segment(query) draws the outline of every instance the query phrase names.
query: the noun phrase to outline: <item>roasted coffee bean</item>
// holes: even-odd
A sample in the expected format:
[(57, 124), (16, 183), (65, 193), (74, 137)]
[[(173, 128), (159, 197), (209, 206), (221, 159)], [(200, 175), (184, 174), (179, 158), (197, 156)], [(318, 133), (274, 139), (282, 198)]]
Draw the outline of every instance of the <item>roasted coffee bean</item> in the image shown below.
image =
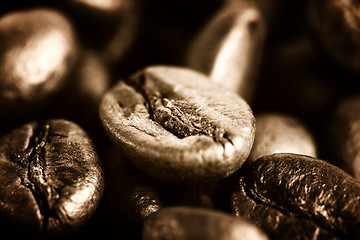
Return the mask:
[(312, 221), (322, 228), (342, 238), (358, 239), (360, 235), (359, 229), (360, 221), (360, 182), (337, 167), (324, 161), (304, 155), (279, 153), (262, 157), (251, 164), (244, 172), (242, 178), (246, 185), (245, 190), (248, 196), (255, 201), (277, 209), (284, 213)]
[[(105, 206), (105, 216), (103, 216), (105, 224), (104, 230), (113, 237), (123, 237), (124, 235), (128, 236), (132, 239), (141, 239), (141, 229), (145, 220), (153, 214), (157, 212), (162, 206), (162, 202), (159, 197), (159, 184), (151, 178), (143, 174), (137, 169), (125, 160), (118, 150), (112, 147), (104, 157), (104, 169), (106, 173), (106, 190), (104, 194), (103, 203)], [(118, 229), (120, 225), (122, 229)]]
[(23, 234), (29, 237), (56, 237), (62, 235), (72, 234), (87, 222), (94, 212), (102, 196), (104, 185), (103, 172), (97, 154), (91, 141), (86, 134), (77, 124), (64, 120), (50, 120), (43, 122), (33, 122), (20, 127), (12, 131), (0, 139), (0, 221), (2, 231), (10, 231), (12, 237)]
[(198, 70), (208, 75), (215, 82), (221, 83), (225, 88), (238, 94), (248, 101), (252, 99), (255, 88), (255, 82), (257, 75), (265, 37), (265, 22), (259, 7), (255, 1), (236, 1), (230, 0), (218, 12), (196, 38), (189, 51), (186, 65), (190, 67)]
[(360, 6), (358, 2), (351, 0), (347, 1), (339, 0), (324, 1), (318, 0), (313, 1), (308, 1), (308, 14), (309, 24), (313, 29), (314, 32), (323, 49), (335, 60), (342, 66), (347, 69), (354, 71), (358, 73), (360, 68), (360, 62), (359, 58), (360, 54), (359, 42), (360, 38), (360, 28), (359, 24), (360, 16)]
[(121, 81), (105, 95), (100, 107), (100, 116), (106, 131), (113, 141), (134, 165), (153, 176), (164, 181), (179, 182), (193, 182), (216, 181), (224, 178), (232, 174), (243, 164), (249, 153), (253, 143), (255, 128), (255, 121), (250, 108), (245, 101), (233, 93), (227, 92), (217, 85), (213, 84), (203, 75), (187, 69), (163, 66), (153, 66), (141, 71), (129, 78), (126, 83)]
[(77, 51), (76, 42), (72, 27), (69, 21), (62, 15), (54, 10), (46, 9), (35, 9), (8, 13), (0, 18), (0, 39), (1, 43), (0, 54), (0, 112), (5, 114), (1, 116), (9, 117), (12, 112), (22, 115), (26, 115), (22, 111), (30, 112), (41, 107), (48, 102), (49, 98), (65, 84), (66, 76), (71, 69), (77, 56)]
[(239, 239), (243, 240), (247, 239), (249, 240), (268, 239), (264, 233), (251, 224), (227, 214), (208, 209), (185, 207), (168, 207), (162, 209), (148, 219), (145, 223), (143, 230), (143, 240), (160, 239), (174, 239), (179, 240), (184, 239), (214, 239), (218, 240), (222, 239), (231, 240)]
[(316, 157), (316, 145), (313, 137), (301, 121), (296, 118), (289, 115), (277, 113), (262, 113), (257, 115), (256, 116), (256, 131), (254, 144), (246, 163), (250, 163), (263, 156), (272, 154), (273, 153), (296, 153)]
[[(264, 202), (260, 202), (254, 199), (254, 198), (248, 190), (249, 187), (244, 178), (241, 177), (235, 191), (231, 196), (232, 209), (237, 216), (252, 222), (266, 233), (270, 239), (285, 239), (283, 240), (292, 239), (304, 240), (306, 239), (310, 240), (331, 239), (338, 239), (336, 236), (321, 228), (313, 221), (302, 218), (299, 218), (293, 214), (290, 214), (268, 205)], [(246, 172), (246, 168), (241, 170), (241, 172)]]
[(359, 160), (360, 152), (360, 141), (359, 143), (360, 135), (360, 98), (359, 96), (355, 96), (343, 100), (336, 108), (329, 124), (326, 139), (323, 141), (326, 142), (328, 147), (328, 156), (334, 163), (342, 168), (347, 172), (355, 177), (355, 178), (360, 179), (360, 164)]

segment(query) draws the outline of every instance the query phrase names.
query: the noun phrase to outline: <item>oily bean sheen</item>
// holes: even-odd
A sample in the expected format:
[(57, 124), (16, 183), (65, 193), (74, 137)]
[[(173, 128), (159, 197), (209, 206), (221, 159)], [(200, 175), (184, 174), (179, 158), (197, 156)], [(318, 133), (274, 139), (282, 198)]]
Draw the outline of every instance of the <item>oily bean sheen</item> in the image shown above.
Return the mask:
[(351, 176), (335, 166), (321, 160), (303, 155), (279, 153), (265, 156), (255, 161), (244, 171), (243, 180), (247, 185), (245, 191), (256, 201), (279, 210), (288, 214), (313, 221), (322, 228), (339, 236), (348, 238), (359, 239), (360, 235), (360, 182)]
[[(302, 218), (298, 218), (297, 216), (282, 211), (278, 209), (267, 205), (265, 201), (264, 203), (255, 200), (248, 190), (250, 188), (243, 177), (239, 180), (239, 184), (231, 198), (232, 208), (236, 216), (243, 218), (252, 222), (266, 233), (269, 237), (271, 239), (277, 240), (282, 239), (286, 240), (290, 239), (307, 240), (319, 240), (338, 239), (337, 237), (320, 227), (313, 221)], [(241, 170), (242, 171), (246, 172), (246, 168)]]
[(65, 77), (71, 68), (77, 56), (76, 43), (72, 27), (69, 21), (62, 15), (54, 10), (46, 9), (33, 9), (8, 13), (0, 18), (0, 40), (1, 44), (0, 51), (0, 111), (6, 112), (7, 110), (20, 112), (28, 107), (37, 108), (41, 105), (63, 86)]
[(195, 239), (222, 240), (261, 240), (268, 239), (265, 234), (261, 232), (258, 228), (245, 221), (227, 214), (213, 210), (200, 208), (182, 207), (168, 207), (162, 209), (147, 219), (143, 228), (143, 239), (146, 240), (158, 239), (177, 240), (191, 240)]
[(77, 124), (64, 120), (51, 120), (40, 123), (34, 122), (22, 126), (12, 131), (0, 139), (0, 217), (1, 229), (6, 230), (9, 226), (14, 234), (21, 233), (28, 236), (51, 236), (66, 235), (78, 230), (90, 217), (96, 208), (102, 195), (104, 184), (102, 169), (92, 143), (85, 132)]
[(255, 121), (251, 110), (245, 101), (236, 95), (225, 90), (211, 82), (202, 74), (183, 68), (160, 66), (153, 66), (145, 69), (132, 76), (125, 82), (120, 82), (104, 96), (100, 109), (100, 117), (107, 132), (113, 141), (134, 165), (151, 175), (161, 180), (174, 182), (202, 182), (219, 180), (232, 174), (243, 164), (249, 153), (254, 139)]

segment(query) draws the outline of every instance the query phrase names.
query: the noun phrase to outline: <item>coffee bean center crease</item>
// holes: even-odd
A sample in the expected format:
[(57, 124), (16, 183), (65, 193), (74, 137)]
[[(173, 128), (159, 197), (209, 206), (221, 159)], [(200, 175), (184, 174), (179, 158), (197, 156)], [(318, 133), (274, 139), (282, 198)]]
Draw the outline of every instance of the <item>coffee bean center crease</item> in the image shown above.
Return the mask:
[[(17, 164), (21, 167), (21, 173), (20, 175), (22, 184), (31, 191), (38, 205), (40, 212), (43, 217), (43, 229), (46, 233), (49, 218), (51, 217), (56, 220), (61, 225), (62, 221), (54, 209), (58, 199), (60, 198), (59, 190), (49, 184), (46, 178), (46, 175), (44, 171), (46, 164), (46, 160), (44, 156), (45, 150), (45, 146), (49, 141), (50, 125), (46, 124), (42, 126), (37, 126), (34, 130), (34, 134), (30, 137), (28, 145), (24, 152), (15, 154), (11, 161)], [(66, 136), (58, 136), (62, 138)]]
[(219, 127), (205, 116), (200, 113), (201, 110), (207, 106), (199, 106), (182, 98), (176, 94), (174, 89), (172, 89), (166, 93), (163, 93), (157, 86), (153, 85), (149, 88), (145, 84), (146, 78), (157, 78), (150, 73), (142, 75), (138, 80), (131, 79), (129, 84), (130, 84), (134, 87), (136, 91), (140, 92), (145, 100), (145, 105), (147, 108), (151, 119), (161, 125), (165, 129), (180, 139), (191, 136), (200, 135), (210, 136), (216, 142), (222, 142), (225, 140), (232, 144), (231, 139), (227, 137), (227, 133), (223, 128)]

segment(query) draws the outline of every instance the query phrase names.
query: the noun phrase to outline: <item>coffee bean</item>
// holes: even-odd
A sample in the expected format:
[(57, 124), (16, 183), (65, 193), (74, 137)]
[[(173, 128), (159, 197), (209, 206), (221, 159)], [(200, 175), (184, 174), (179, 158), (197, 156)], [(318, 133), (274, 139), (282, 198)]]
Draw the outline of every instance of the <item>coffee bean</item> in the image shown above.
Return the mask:
[[(277, 208), (267, 205), (266, 202), (262, 202), (255, 200), (250, 191), (248, 191), (249, 187), (244, 178), (240, 178), (235, 191), (232, 195), (231, 199), (233, 211), (237, 216), (252, 222), (269, 236), (270, 239), (310, 239), (314, 240), (327, 239), (340, 239), (322, 228), (313, 221), (302, 218), (299, 218), (293, 214), (286, 213)], [(246, 172), (246, 168), (240, 171)]]
[(77, 124), (64, 120), (51, 120), (40, 123), (33, 122), (20, 127), (12, 131), (0, 139), (0, 217), (1, 227), (5, 230), (10, 227), (11, 236), (16, 236), (17, 233), (37, 237), (43, 236), (48, 237), (70, 234), (76, 231), (87, 222), (95, 210), (102, 196), (104, 185), (102, 168), (93, 145), (87, 135)]
[(313, 137), (300, 120), (289, 115), (277, 113), (261, 113), (256, 116), (256, 131), (254, 144), (246, 163), (250, 163), (263, 156), (272, 154), (273, 153), (294, 153), (307, 155), (316, 157), (316, 145)]
[(261, 12), (255, 1), (228, 1), (217, 13), (199, 34), (190, 47), (186, 65), (190, 67), (198, 70), (208, 75), (215, 82), (221, 83), (225, 88), (238, 94), (248, 101), (252, 99), (255, 88), (255, 82), (257, 75), (265, 37), (265, 23)]
[(336, 108), (330, 121), (326, 138), (324, 141), (328, 144), (328, 155), (334, 162), (336, 164), (355, 177), (355, 178), (360, 179), (360, 165), (358, 161), (360, 154), (360, 144), (359, 140), (360, 136), (360, 126), (359, 124), (360, 116), (359, 112), (360, 108), (360, 96), (355, 96), (353, 97), (344, 99)]
[(178, 239), (218, 239), (230, 240), (241, 239), (251, 239), (255, 240), (259, 239), (268, 239), (264, 233), (251, 224), (227, 214), (208, 209), (185, 207), (168, 207), (162, 209), (148, 219), (145, 223), (143, 230), (143, 240), (160, 239)]
[(65, 83), (66, 76), (70, 70), (77, 56), (77, 51), (76, 42), (72, 27), (69, 21), (62, 15), (54, 10), (46, 9), (35, 9), (8, 13), (0, 18), (0, 39), (1, 43), (0, 56), (0, 110), (4, 117), (8, 117), (13, 112), (22, 115), (27, 115), (22, 112), (31, 112), (30, 108), (35, 109), (40, 108), (49, 101), (50, 97), (62, 87)]
[(279, 210), (287, 214), (313, 221), (320, 227), (341, 237), (354, 238), (359, 238), (360, 234), (359, 230), (360, 222), (360, 182), (337, 167), (324, 161), (304, 155), (279, 153), (262, 157), (254, 162), (244, 171), (243, 180), (247, 185), (245, 190), (249, 196), (256, 201)]
[(335, 60), (343, 67), (352, 71), (359, 72), (360, 66), (359, 55), (360, 57), (359, 42), (360, 38), (359, 15), (360, 10), (359, 5), (356, 1), (351, 1), (333, 0), (324, 2), (324, 1), (317, 0), (308, 2), (308, 21), (323, 49)]
[(241, 166), (249, 154), (254, 138), (255, 122), (252, 112), (246, 102), (236, 95), (225, 91), (217, 85), (211, 84), (206, 77), (196, 72), (182, 68), (159, 66), (153, 66), (139, 72), (128, 79), (126, 83), (121, 81), (105, 95), (100, 106), (100, 117), (107, 133), (114, 142), (134, 165), (153, 176), (164, 181), (179, 182), (189, 181), (193, 182), (216, 181), (229, 176)]

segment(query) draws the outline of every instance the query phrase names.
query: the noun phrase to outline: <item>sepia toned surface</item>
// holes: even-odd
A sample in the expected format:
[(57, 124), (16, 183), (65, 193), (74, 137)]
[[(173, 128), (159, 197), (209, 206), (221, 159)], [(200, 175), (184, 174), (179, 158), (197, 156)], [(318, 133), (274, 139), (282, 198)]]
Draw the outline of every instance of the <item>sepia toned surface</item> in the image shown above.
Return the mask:
[(245, 221), (230, 215), (212, 210), (208, 210), (200, 208), (180, 207), (167, 207), (169, 208), (164, 208), (157, 213), (150, 217), (144, 226), (143, 233), (143, 239), (164, 239), (196, 239), (200, 238), (211, 239), (219, 239), (240, 240), (245, 239), (264, 240), (269, 239), (261, 231), (251, 224)]
[(1, 77), (0, 82), (0, 93), (1, 109), (6, 109), (6, 111), (20, 111), (25, 110), (28, 106), (34, 108), (39, 102), (48, 100), (54, 92), (58, 91), (64, 84), (65, 78), (71, 68), (74, 61), (77, 56), (77, 52), (75, 36), (70, 22), (58, 12), (50, 9), (34, 9), (36, 10), (21, 11), (8, 14), (0, 18), (0, 30), (1, 48), (0, 57), (1, 61), (0, 72)]
[(1, 206), (0, 210), (1, 216), (1, 224), (14, 231), (15, 226), (22, 228), (32, 237), (66, 235), (77, 230), (88, 221), (99, 203), (103, 193), (104, 183), (103, 172), (97, 154), (91, 141), (83, 130), (75, 124), (64, 120), (50, 120), (43, 123), (30, 123), (11, 132), (0, 140), (1, 177), (0, 196)]
[(129, 155), (131, 161), (138, 167), (161, 180), (177, 182), (182, 181), (191, 181), (198, 182), (218, 180), (230, 175), (240, 167), (248, 156), (254, 139), (255, 123), (251, 110), (244, 100), (232, 93), (227, 92), (216, 85), (211, 85), (206, 77), (194, 71), (179, 68), (160, 66), (149, 67), (133, 76), (125, 82), (119, 82), (110, 92), (106, 94), (100, 108), (100, 116), (103, 124), (109, 135), (122, 151)]
[(328, 127), (329, 131), (328, 130), (327, 141), (331, 147), (331, 151), (330, 154), (332, 154), (331, 160), (336, 164), (342, 168), (347, 172), (352, 175), (358, 180), (360, 177), (360, 164), (359, 160), (360, 156), (359, 135), (360, 131), (359, 112), (360, 104), (360, 100), (359, 96), (353, 96), (353, 97), (344, 99), (335, 109)]
[[(359, 238), (359, 221), (358, 206), (360, 202), (359, 192), (360, 182), (355, 179), (340, 169), (332, 165), (321, 160), (303, 155), (282, 153), (283, 154), (271, 154), (258, 159), (249, 166), (240, 179), (240, 185), (244, 186), (246, 194), (252, 199), (257, 202), (278, 210), (290, 216), (294, 216), (306, 220), (311, 220), (320, 227), (331, 232), (339, 237), (350, 236), (354, 239)], [(281, 194), (269, 189), (277, 189)], [(235, 210), (237, 208), (241, 209), (241, 205), (235, 206)], [(236, 205), (236, 196), (234, 202)]]
[(222, 84), (227, 90), (232, 91), (238, 94), (248, 101), (252, 100), (256, 84), (256, 78), (265, 40), (266, 29), (264, 17), (258, 5), (255, 1), (233, 1), (231, 0), (226, 2), (225, 6), (218, 12), (194, 41), (188, 53), (187, 62), (187, 66), (198, 70), (208, 75), (212, 81)]
[(251, 152), (247, 160), (247, 163), (251, 163), (261, 157), (275, 153), (296, 153), (316, 157), (316, 145), (313, 136), (299, 120), (291, 116), (278, 113), (261, 113), (256, 116), (256, 131), (254, 144)]
[(2, 5), (0, 12), (0, 229), (5, 238), (48, 239), (279, 239), (359, 239), (358, 129), (359, 125), (359, 50), (358, 31), (359, 3), (351, 0), (310, 1), (260, 0), (36, 0), (14, 0)]

